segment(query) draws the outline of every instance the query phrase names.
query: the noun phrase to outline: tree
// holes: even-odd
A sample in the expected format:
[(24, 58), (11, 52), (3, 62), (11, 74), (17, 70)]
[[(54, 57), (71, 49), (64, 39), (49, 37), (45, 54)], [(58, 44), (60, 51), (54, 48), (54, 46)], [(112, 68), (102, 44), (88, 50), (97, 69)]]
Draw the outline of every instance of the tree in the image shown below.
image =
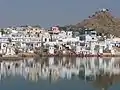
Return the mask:
[(35, 25), (31, 27), (41, 28), (41, 26), (39, 25)]
[(3, 28), (2, 30), (1, 28), (1, 33), (2, 35), (6, 33)]
[(13, 42), (12, 41), (11, 38), (8, 38), (9, 43)]

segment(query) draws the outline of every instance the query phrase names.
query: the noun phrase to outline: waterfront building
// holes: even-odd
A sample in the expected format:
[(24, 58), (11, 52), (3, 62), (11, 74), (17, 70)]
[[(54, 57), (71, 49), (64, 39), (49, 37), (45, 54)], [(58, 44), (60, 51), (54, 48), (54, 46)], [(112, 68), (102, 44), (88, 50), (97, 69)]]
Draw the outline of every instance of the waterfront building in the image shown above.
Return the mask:
[[(14, 48), (12, 52), (13, 53), (14, 53), (16, 49), (22, 52), (24, 52), (35, 53), (33, 52), (39, 50), (43, 49), (47, 49), (47, 53), (54, 55), (55, 53), (56, 52), (61, 51), (63, 55), (64, 54), (70, 54), (72, 53), (76, 55), (81, 54), (81, 53), (86, 55), (96, 55), (100, 54), (101, 55), (109, 51), (109, 53), (116, 54), (116, 51), (119, 52), (119, 49), (118, 49), (120, 45), (119, 44), (119, 38), (112, 38), (101, 40), (103, 41), (99, 40), (101, 37), (102, 36), (98, 36), (96, 31), (93, 29), (86, 29), (82, 30), (82, 33), (77, 32), (77, 33), (73, 31), (67, 31), (61, 30), (60, 31), (59, 26), (55, 26), (50, 29), (51, 30), (46, 30), (42, 28), (38, 27), (28, 26), (22, 26), (18, 27), (11, 27), (2, 29), (0, 33), (0, 53), (2, 54), (6, 53), (6, 51), (9, 45)], [(118, 48), (116, 48), (117, 46)], [(67, 53), (68, 52), (70, 53)]]

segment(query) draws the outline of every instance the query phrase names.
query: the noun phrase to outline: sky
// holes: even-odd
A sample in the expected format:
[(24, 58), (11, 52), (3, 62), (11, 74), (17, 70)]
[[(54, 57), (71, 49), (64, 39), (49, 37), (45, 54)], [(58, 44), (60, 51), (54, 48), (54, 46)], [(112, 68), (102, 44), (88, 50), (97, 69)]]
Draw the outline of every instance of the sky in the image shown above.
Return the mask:
[(16, 26), (23, 25), (38, 25), (38, 24), (45, 28), (47, 28), (54, 25), (62, 25), (75, 24), (81, 21), (86, 18), (93, 13), (101, 8), (107, 8), (111, 10), (112, 14), (118, 17), (120, 16), (120, 0), (0, 0), (0, 27)]

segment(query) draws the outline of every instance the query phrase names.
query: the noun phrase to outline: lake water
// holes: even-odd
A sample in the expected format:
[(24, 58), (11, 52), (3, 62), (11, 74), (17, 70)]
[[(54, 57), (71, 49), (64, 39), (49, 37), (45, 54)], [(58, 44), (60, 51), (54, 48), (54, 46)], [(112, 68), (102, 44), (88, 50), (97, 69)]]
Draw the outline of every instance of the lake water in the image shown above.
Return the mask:
[(0, 64), (0, 90), (120, 90), (120, 58), (77, 58), (59, 57), (51, 57), (47, 58), (43, 57), (45, 58), (30, 58), (18, 61), (2, 61)]

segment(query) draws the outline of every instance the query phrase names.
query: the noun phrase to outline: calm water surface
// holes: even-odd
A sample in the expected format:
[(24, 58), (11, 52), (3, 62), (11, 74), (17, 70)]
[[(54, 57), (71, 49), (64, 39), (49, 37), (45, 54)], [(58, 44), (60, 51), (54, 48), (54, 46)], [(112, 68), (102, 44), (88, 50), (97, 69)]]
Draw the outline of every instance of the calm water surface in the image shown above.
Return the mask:
[(2, 61), (0, 64), (0, 90), (120, 90), (120, 58), (78, 58), (56, 57), (51, 57), (47, 58), (31, 58), (18, 61)]

